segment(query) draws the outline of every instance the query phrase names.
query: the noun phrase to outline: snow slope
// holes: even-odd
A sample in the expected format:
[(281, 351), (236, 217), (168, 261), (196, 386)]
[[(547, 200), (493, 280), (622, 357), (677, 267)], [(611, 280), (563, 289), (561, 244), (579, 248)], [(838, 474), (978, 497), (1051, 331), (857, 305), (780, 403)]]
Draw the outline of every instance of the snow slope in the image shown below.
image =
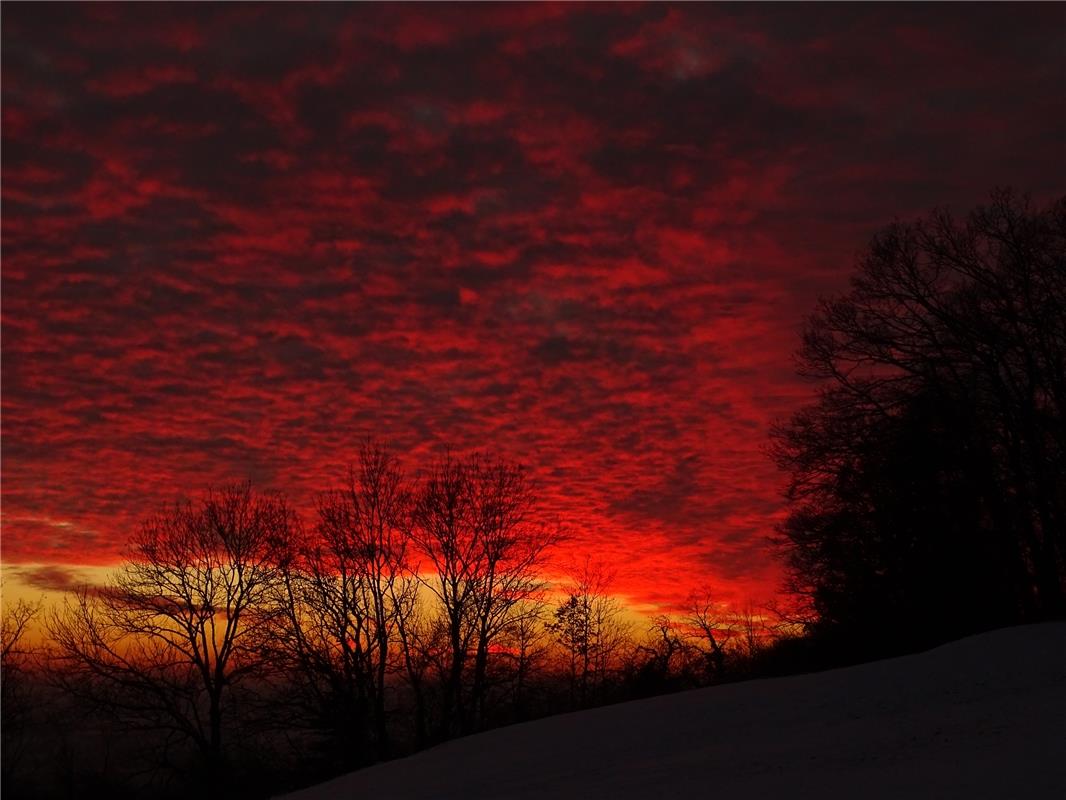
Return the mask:
[(386, 763), (286, 796), (288, 800), (378, 800), (510, 798), (612, 798), (843, 798), (1066, 798), (1066, 624), (1054, 623), (1005, 629), (964, 639), (924, 653), (821, 673), (721, 686), (544, 719), (451, 742), (408, 758)]

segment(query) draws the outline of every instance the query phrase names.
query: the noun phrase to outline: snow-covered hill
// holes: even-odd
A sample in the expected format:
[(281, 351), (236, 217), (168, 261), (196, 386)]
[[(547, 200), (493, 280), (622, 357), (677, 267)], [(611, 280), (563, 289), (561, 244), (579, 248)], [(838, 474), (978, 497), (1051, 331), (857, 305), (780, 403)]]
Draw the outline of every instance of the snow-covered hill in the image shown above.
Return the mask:
[(1006, 629), (961, 640), (925, 653), (821, 673), (714, 687), (540, 720), (454, 741), (405, 759), (390, 762), (287, 796), (288, 800), (428, 800), (493, 798), (656, 799), (661, 798), (907, 798), (1066, 798), (1066, 623)]

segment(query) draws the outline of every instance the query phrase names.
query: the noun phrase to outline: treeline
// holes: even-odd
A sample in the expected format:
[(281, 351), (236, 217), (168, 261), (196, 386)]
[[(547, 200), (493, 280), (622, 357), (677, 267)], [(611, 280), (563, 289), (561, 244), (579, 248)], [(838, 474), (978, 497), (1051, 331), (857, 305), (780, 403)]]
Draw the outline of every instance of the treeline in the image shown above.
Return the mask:
[(1066, 198), (1041, 208), (1008, 191), (996, 191), (991, 202), (960, 221), (941, 211), (914, 223), (896, 223), (880, 233), (860, 260), (849, 292), (823, 301), (808, 321), (799, 355), (801, 372), (820, 382), (819, 398), (774, 431), (774, 456), (790, 477), (790, 512), (779, 533), (794, 591), (808, 600), (810, 630), (845, 656), (867, 657), (926, 646), (986, 628), (1064, 616), (1066, 603)]
[[(484, 457), (442, 458), (417, 481), (407, 480), (397, 459), (378, 443), (367, 441), (342, 485), (319, 495), (312, 519), (302, 520), (283, 496), (239, 485), (208, 492), (200, 501), (179, 503), (146, 521), (131, 542), (125, 560), (104, 586), (84, 586), (43, 618), (48, 641), (38, 663), (36, 696), (27, 696), (26, 654), (17, 646), (31, 608), (18, 605), (5, 638), (4, 790), (15, 796), (160, 795), (201, 791), (258, 796), (317, 780), (496, 725), (740, 676), (770, 634), (756, 613), (728, 613), (707, 598), (694, 598), (688, 611), (641, 622), (612, 593), (609, 572), (587, 559), (554, 585), (547, 584), (548, 555), (562, 538), (559, 529), (540, 520), (534, 488), (521, 466)], [(66, 741), (67, 779), (51, 763), (64, 731), (33, 724), (34, 709), (51, 719), (59, 714), (82, 741)]]

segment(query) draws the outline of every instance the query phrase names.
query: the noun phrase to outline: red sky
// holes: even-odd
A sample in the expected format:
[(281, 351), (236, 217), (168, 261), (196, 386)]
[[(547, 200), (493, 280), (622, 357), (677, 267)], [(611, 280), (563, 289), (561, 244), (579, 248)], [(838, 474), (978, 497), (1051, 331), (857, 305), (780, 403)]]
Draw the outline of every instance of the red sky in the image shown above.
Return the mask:
[(574, 548), (615, 565), (620, 590), (645, 603), (668, 602), (705, 583), (726, 599), (767, 598), (779, 577), (763, 543), (781, 512), (780, 479), (764, 455), (768, 426), (812, 395), (791, 370), (799, 326), (818, 294), (843, 290), (856, 254), (880, 225), (945, 205), (963, 212), (1003, 184), (1043, 197), (1064, 187), (1066, 5), (431, 6), (397, 5), (3, 5), (2, 299), (3, 303), (3, 561), (34, 586), (62, 586), (78, 565), (113, 562), (135, 522), (163, 502), (233, 478), (288, 490), (300, 503), (332, 482), (366, 432), (388, 437), (412, 468), (443, 447), (488, 449), (530, 465), (547, 505), (575, 534)]

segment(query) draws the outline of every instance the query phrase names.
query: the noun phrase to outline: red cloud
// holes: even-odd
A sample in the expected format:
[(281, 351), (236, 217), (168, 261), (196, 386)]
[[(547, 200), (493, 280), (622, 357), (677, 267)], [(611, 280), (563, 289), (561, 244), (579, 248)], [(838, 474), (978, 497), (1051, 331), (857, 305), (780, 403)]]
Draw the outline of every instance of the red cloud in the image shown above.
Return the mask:
[[(301, 506), (338, 477), (362, 434), (389, 437), (413, 469), (443, 448), (490, 449), (527, 463), (539, 479), (545, 508), (575, 535), (560, 564), (582, 552), (612, 562), (622, 591), (640, 602), (669, 604), (703, 583), (736, 600), (773, 594), (779, 575), (765, 545), (781, 510), (778, 478), (764, 455), (767, 427), (811, 395), (790, 369), (799, 326), (817, 296), (844, 288), (854, 255), (879, 225), (938, 203), (972, 205), (994, 183), (1011, 183), (1039, 194), (1061, 189), (1061, 90), (1061, 11), (1054, 7), (865, 9), (844, 15), (771, 7), (504, 4), (484, 7), (338, 6), (79, 6), (58, 18), (39, 5), (4, 5), (3, 540), (5, 562), (68, 565), (114, 561), (140, 519), (164, 501), (239, 477), (290, 491)], [(36, 579), (62, 583), (62, 570)]]

